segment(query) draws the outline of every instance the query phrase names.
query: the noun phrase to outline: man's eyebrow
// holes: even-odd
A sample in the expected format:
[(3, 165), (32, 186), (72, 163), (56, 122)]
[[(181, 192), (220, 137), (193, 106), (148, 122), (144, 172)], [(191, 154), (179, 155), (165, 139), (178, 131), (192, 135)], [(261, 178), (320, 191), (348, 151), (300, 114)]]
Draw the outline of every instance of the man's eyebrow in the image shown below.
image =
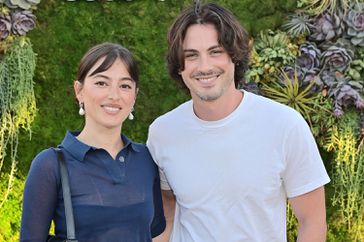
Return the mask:
[(209, 46), (208, 51), (209, 51), (213, 49), (219, 48), (223, 48), (222, 47), (221, 45), (215, 45), (210, 47)]
[[(208, 51), (209, 51), (213, 49), (219, 48), (223, 48), (222, 47), (221, 45), (215, 45), (210, 47), (209, 46)], [(183, 52), (199, 52), (197, 50), (193, 49), (184, 49)]]
[(199, 52), (197, 50), (193, 49), (184, 49), (183, 52)]

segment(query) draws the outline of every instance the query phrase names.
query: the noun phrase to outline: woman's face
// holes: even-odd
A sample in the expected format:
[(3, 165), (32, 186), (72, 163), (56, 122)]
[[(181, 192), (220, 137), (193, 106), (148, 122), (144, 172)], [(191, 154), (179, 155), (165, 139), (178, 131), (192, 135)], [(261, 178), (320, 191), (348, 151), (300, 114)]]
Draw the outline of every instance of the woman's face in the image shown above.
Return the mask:
[(86, 126), (97, 129), (104, 128), (112, 129), (113, 128), (121, 128), (123, 122), (128, 116), (134, 105), (137, 93), (136, 83), (132, 79), (124, 63), (119, 58), (115, 60), (111, 67), (104, 72), (100, 72), (90, 76), (91, 73), (99, 67), (104, 60), (102, 57), (91, 69), (88, 73), (82, 85), (79, 81), (75, 81), (74, 88), (78, 101), (84, 104)]

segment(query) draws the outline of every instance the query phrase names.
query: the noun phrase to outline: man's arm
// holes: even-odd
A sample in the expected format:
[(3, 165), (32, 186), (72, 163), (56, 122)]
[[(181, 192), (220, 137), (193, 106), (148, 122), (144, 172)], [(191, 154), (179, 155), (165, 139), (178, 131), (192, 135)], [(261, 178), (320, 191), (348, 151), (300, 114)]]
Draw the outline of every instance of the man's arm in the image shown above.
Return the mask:
[(326, 241), (326, 234), (327, 230), (326, 219), (325, 198), (324, 187), (322, 186), (312, 191), (302, 195), (295, 197), (289, 199), (292, 209), (298, 221), (298, 235), (297, 242), (322, 242)]
[(166, 228), (164, 232), (155, 238), (154, 237), (153, 242), (168, 242), (170, 237), (171, 232), (172, 232), (175, 209), (176, 200), (172, 190), (162, 190), (162, 196), (164, 213), (166, 220)]

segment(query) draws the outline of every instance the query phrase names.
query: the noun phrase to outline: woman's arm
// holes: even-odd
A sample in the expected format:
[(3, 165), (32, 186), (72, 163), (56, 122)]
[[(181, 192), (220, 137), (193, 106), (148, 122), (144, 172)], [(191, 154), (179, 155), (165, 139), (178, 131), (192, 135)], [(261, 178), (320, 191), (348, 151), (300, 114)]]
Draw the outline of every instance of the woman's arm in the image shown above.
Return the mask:
[(20, 240), (21, 242), (46, 241), (48, 235), (51, 222), (56, 207), (57, 199), (57, 190), (58, 186), (57, 181), (57, 177), (59, 177), (58, 170), (58, 163), (54, 151), (49, 149), (38, 154), (32, 162), (24, 188), (23, 198), (22, 219), (21, 223)]

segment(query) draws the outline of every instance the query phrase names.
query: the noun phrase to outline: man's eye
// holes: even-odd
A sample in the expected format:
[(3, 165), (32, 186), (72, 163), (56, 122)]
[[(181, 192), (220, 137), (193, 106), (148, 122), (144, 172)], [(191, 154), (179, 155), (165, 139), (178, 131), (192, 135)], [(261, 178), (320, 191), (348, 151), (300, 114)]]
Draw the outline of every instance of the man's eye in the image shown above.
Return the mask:
[(221, 50), (215, 50), (211, 51), (211, 54), (214, 55), (219, 55), (223, 53), (223, 51)]
[(195, 53), (188, 53), (190, 54), (185, 54), (185, 59), (193, 59), (197, 58), (198, 55)]

